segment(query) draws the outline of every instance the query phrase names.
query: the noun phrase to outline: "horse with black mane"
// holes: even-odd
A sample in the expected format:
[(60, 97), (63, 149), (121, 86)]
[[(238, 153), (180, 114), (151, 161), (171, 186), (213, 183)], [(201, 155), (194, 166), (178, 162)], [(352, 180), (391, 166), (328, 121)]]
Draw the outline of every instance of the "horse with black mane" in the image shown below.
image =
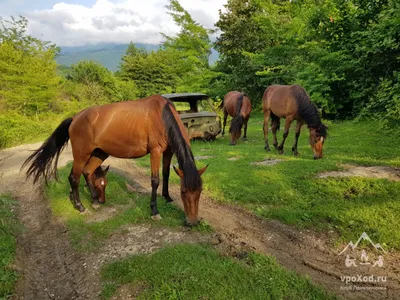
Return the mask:
[(232, 117), (231, 125), (229, 131), (231, 135), (230, 145), (236, 145), (237, 140), (240, 138), (241, 134), (242, 127), (244, 126), (244, 131), (243, 140), (246, 141), (247, 139), (247, 126), (250, 116), (252, 108), (250, 98), (244, 93), (236, 91), (229, 91), (225, 96), (220, 108), (222, 108), (224, 114), (222, 136), (224, 136), (225, 132), (225, 128), (228, 115)]
[(198, 223), (198, 207), (202, 186), (201, 176), (205, 171), (207, 166), (197, 171), (191, 149), (188, 134), (172, 102), (159, 95), (154, 95), (142, 99), (90, 107), (80, 112), (73, 117), (65, 119), (45, 142), (24, 162), (23, 167), (28, 165), (27, 177), (32, 176), (35, 183), (42, 175), (47, 179), (53, 176), (57, 178), (57, 163), (60, 153), (70, 140), (72, 146), (73, 160), (73, 166), (68, 178), (70, 183), (70, 198), (75, 208), (81, 212), (86, 211), (80, 200), (78, 189), (81, 175), (83, 174), (92, 196), (92, 204), (97, 205), (105, 202), (105, 195), (101, 199), (94, 185), (94, 173), (109, 155), (119, 158), (138, 158), (150, 154), (152, 195), (150, 204), (152, 219), (161, 219), (157, 207), (157, 189), (159, 185), (159, 172), (161, 156), (163, 160), (163, 181), (162, 196), (169, 202), (173, 201), (169, 194), (168, 187), (171, 160), (174, 153), (177, 157), (179, 168), (173, 168), (181, 179), (181, 195), (188, 225), (194, 225)]
[[(327, 127), (321, 121), (316, 107), (311, 101), (304, 88), (298, 85), (271, 85), (265, 90), (262, 101), (264, 116), (264, 127), (263, 125), (265, 144), (265, 150), (270, 151), (268, 140), (268, 124), (270, 117), (273, 136), (273, 145), (282, 155), (285, 141), (288, 135), (291, 123), (296, 120), (295, 142), (292, 148), (294, 155), (298, 155), (297, 144), (301, 129), (305, 122), (308, 126), (310, 134), (309, 142), (314, 153), (314, 159), (319, 159), (323, 156), (322, 151), (325, 140), (327, 136)], [(278, 145), (276, 133), (280, 126), (280, 118), (286, 118), (282, 143)]]

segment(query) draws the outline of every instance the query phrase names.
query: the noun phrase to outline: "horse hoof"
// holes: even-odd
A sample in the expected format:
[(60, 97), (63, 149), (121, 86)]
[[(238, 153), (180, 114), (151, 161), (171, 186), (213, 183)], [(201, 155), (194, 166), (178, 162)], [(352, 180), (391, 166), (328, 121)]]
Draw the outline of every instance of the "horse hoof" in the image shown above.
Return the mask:
[(271, 151), (272, 150), (268, 147), (270, 146), (266, 146), (263, 148), (267, 151)]
[(167, 196), (169, 197), (165, 197), (167, 203), (170, 203), (174, 201), (171, 197)]
[(93, 209), (98, 210), (100, 208), (100, 204), (93, 204), (91, 205)]
[(155, 221), (159, 221), (163, 218), (159, 215), (161, 214), (159, 214), (151, 216), (151, 219)]
[(228, 145), (233, 146), (237, 145), (235, 144), (237, 143), (231, 143)]
[(84, 210), (80, 210), (80, 214), (83, 215), (88, 215), (89, 214), (87, 210), (83, 209)]
[(247, 141), (247, 138), (243, 137), (242, 139), (243, 141)]
[(277, 151), (279, 152), (278, 153), (281, 155), (285, 152), (281, 149)]

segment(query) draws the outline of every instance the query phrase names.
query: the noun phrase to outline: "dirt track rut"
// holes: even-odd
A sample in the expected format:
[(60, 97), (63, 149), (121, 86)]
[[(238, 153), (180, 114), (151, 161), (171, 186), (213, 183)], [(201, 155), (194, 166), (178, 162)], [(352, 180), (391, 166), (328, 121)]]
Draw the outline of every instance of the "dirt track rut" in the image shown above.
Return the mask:
[[(26, 182), (19, 174), (19, 168), (31, 151), (41, 144), (34, 144), (12, 148), (0, 153), (0, 158), (6, 158), (4, 163), (0, 168), (3, 175), (0, 184), (0, 193), (9, 192), (20, 202), (19, 217), (26, 230), (18, 237), (18, 267), (23, 276), (18, 285), (18, 299), (96, 299), (99, 291), (97, 273), (90, 272), (87, 267), (87, 258), (74, 251), (69, 243), (66, 227), (52, 216), (48, 203), (43, 199), (41, 187), (35, 190), (30, 182)], [(356, 284), (362, 288), (357, 291), (345, 291), (340, 288), (345, 285), (339, 278), (343, 275), (355, 276), (354, 270), (345, 267), (343, 258), (334, 250), (325, 236), (309, 232), (301, 232), (276, 221), (265, 220), (257, 217), (243, 209), (216, 203), (204, 195), (201, 200), (200, 214), (217, 232), (218, 243), (236, 246), (241, 249), (248, 249), (275, 256), (278, 262), (287, 268), (308, 276), (315, 282), (344, 298), (359, 299), (400, 299), (400, 256), (396, 253), (385, 255), (385, 268), (381, 269), (379, 274), (388, 275), (388, 281), (384, 284), (385, 290), (361, 290), (372, 284)], [(150, 181), (148, 175), (131, 161), (109, 158), (106, 163), (111, 165), (112, 169), (130, 178), (142, 187), (150, 187)], [(72, 158), (69, 147), (61, 154), (59, 166), (63, 165)], [(171, 185), (171, 194), (176, 200), (177, 205), (182, 206), (179, 197), (179, 187)]]

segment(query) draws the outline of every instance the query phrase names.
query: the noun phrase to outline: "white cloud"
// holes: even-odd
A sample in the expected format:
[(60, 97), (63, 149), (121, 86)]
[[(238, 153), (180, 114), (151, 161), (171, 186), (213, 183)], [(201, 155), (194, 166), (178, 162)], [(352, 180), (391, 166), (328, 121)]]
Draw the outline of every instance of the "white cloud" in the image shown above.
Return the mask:
[[(26, 14), (29, 21), (28, 33), (45, 40), (51, 41), (60, 46), (75, 46), (105, 42), (110, 43), (124, 43), (135, 42), (156, 44), (161, 42), (162, 38), (160, 32), (170, 35), (177, 33), (178, 29), (164, 7), (170, 2), (166, 0), (123, 0), (115, 3), (109, 0), (98, 0), (92, 7), (86, 7), (82, 5), (68, 4), (61, 2), (56, 4), (50, 9), (33, 11)], [(198, 22), (208, 28), (212, 28), (214, 23), (218, 20), (218, 12), (228, 0), (180, 0), (181, 4), (192, 16)]]

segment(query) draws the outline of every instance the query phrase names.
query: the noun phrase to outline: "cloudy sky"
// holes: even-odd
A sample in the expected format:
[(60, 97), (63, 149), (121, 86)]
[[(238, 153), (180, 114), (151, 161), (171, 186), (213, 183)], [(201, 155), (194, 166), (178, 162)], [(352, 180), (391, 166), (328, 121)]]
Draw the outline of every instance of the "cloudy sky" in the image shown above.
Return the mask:
[[(0, 0), (0, 16), (4, 18), (20, 15), (27, 17), (29, 21), (29, 34), (42, 39), (51, 41), (60, 46), (79, 46), (88, 44), (107, 43), (123, 43), (136, 42), (156, 44), (161, 42), (160, 31), (170, 36), (179, 31), (172, 19), (166, 12), (165, 5), (169, 4), (169, 0), (67, 0), (63, 1), (47, 0)], [(195, 20), (208, 28), (213, 28), (213, 24), (218, 20), (218, 10), (222, 9), (227, 0), (180, 0), (181, 5), (190, 13)]]

